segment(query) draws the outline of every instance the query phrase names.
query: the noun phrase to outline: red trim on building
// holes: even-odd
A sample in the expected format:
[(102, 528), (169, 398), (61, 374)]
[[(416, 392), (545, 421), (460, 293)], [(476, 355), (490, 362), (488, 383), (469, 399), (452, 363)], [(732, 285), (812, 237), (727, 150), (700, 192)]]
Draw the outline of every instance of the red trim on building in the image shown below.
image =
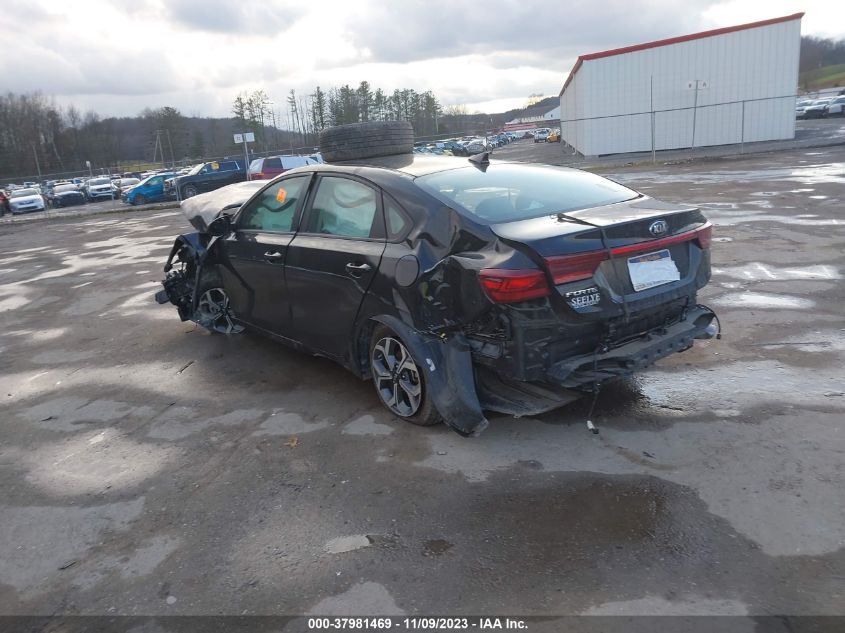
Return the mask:
[(559, 94), (561, 96), (584, 61), (597, 59), (680, 43), (760, 27), (801, 19), (804, 15), (804, 11), (791, 15), (728, 27), (727, 27), (635, 45), (579, 56)]

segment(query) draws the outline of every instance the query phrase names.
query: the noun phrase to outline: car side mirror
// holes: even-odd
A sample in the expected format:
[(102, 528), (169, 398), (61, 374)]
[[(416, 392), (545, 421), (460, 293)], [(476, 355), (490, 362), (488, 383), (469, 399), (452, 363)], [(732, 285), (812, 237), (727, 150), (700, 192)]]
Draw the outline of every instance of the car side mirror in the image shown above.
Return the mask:
[(214, 237), (225, 237), (232, 233), (232, 219), (230, 215), (226, 214), (220, 214), (208, 227), (208, 234)]

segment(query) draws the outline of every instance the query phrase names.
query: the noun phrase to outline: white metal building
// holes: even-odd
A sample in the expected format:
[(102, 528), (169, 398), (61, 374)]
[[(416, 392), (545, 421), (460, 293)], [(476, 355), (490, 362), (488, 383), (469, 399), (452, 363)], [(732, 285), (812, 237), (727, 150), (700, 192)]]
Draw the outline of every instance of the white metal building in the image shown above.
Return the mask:
[(562, 140), (584, 156), (705, 146), (794, 138), (795, 124), (795, 94), (797, 89), (800, 45), (800, 23), (803, 13), (580, 56), (560, 92)]
[(508, 121), (504, 125), (504, 131), (530, 130), (547, 125), (558, 124), (560, 117), (560, 107), (559, 105), (552, 108), (539, 109), (535, 108), (529, 108), (520, 116)]

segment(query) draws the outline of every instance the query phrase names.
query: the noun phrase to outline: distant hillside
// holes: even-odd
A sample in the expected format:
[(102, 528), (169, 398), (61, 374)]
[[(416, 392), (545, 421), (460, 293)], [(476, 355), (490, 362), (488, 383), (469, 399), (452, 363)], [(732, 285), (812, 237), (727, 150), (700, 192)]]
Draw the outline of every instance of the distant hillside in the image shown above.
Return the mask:
[(800, 73), (799, 78), (799, 86), (806, 91), (815, 91), (823, 88), (827, 88), (845, 86), (845, 63), (841, 63), (805, 71)]
[(560, 100), (558, 96), (550, 96), (552, 97), (547, 97), (537, 102), (528, 108), (517, 108), (503, 113), (503, 117), (506, 122), (528, 114), (528, 110), (540, 112), (546, 112), (560, 105)]

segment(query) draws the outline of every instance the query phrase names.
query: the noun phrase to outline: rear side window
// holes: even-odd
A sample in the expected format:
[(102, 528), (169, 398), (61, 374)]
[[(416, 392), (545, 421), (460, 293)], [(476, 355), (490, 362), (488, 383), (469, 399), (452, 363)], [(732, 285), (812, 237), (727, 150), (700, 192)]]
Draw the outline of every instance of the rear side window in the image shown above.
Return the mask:
[(241, 211), (238, 221), (239, 228), (270, 232), (290, 232), (299, 199), (304, 195), (310, 176), (301, 176), (293, 178), (285, 179), (273, 184), (267, 188)]
[(312, 206), (307, 231), (314, 233), (350, 237), (365, 238), (370, 237), (377, 210), (376, 192), (372, 188), (350, 179), (334, 177), (323, 177), (320, 181)]
[(386, 195), (384, 198), (384, 205), (388, 239), (393, 240), (403, 238), (410, 226), (410, 222), (407, 218), (402, 210), (391, 200)]
[(225, 162), (221, 162), (219, 167), (220, 171), (235, 171), (240, 169), (239, 164), (233, 161), (229, 161)]
[(569, 211), (617, 203), (633, 199), (639, 196), (636, 192), (612, 181), (590, 173), (571, 169), (543, 166), (503, 164), (490, 164), (484, 172), (472, 166), (421, 176), (415, 180), (416, 184), (453, 208), (467, 212), (476, 219), (491, 224), (522, 220)]

